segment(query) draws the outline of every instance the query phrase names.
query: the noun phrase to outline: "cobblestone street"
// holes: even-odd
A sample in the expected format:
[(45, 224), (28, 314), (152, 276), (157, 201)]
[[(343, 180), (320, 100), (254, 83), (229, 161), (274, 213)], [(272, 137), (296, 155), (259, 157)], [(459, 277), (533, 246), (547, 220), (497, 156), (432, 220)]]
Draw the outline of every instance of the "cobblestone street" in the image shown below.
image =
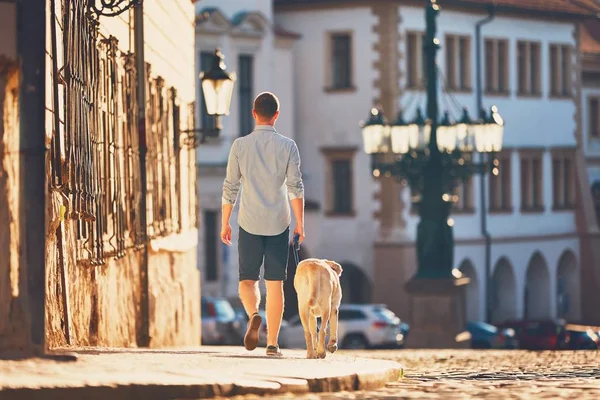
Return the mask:
[[(384, 389), (373, 391), (314, 394), (299, 395), (293, 398), (306, 400), (359, 399), (537, 399), (600, 399), (600, 354), (596, 351), (531, 352), (525, 351), (417, 350), (400, 350), (398, 351), (371, 351), (341, 352), (339, 354), (395, 360), (404, 365), (404, 378), (398, 382), (390, 384)], [(266, 397), (272, 399), (290, 399), (290, 394)], [(247, 396), (241, 397), (237, 400), (247, 400), (259, 397)]]

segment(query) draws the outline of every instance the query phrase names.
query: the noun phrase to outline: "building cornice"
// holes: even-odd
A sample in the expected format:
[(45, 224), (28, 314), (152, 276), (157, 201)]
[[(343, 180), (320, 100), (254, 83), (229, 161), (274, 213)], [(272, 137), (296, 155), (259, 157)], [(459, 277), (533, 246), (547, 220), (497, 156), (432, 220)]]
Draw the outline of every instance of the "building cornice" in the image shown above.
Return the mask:
[[(575, 5), (571, 8), (564, 10), (548, 8), (543, 9), (530, 7), (513, 3), (503, 4), (497, 0), (444, 0), (441, 5), (442, 9), (481, 14), (487, 14), (492, 6), (496, 15), (521, 18), (540, 19), (547, 19), (573, 22), (593, 18), (600, 12), (600, 5), (596, 11)], [(399, 6), (423, 7), (423, 0), (301, 0), (274, 0), (274, 12), (310, 11), (314, 10), (347, 8), (368, 7), (384, 4), (395, 3)]]

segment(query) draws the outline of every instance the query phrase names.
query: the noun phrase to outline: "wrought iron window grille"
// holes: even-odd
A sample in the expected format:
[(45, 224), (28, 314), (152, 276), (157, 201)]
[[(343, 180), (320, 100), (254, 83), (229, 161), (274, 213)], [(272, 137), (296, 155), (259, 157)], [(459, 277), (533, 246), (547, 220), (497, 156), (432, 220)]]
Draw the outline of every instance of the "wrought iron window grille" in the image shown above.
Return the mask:
[(101, 16), (114, 17), (119, 15), (127, 11), (133, 7), (138, 6), (143, 4), (143, 0), (89, 0), (88, 2), (90, 11), (96, 14), (97, 17)]

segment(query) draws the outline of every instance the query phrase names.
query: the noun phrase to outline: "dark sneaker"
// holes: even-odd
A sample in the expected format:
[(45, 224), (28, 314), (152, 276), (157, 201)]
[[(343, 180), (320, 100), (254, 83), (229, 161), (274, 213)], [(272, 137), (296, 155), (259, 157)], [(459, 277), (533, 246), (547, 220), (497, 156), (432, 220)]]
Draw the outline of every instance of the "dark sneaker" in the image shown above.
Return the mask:
[(262, 317), (258, 313), (254, 313), (249, 319), (247, 327), (247, 331), (244, 338), (244, 345), (245, 349), (251, 351), (255, 349), (258, 345), (259, 339), (259, 329), (262, 323)]
[(272, 356), (277, 357), (282, 356), (282, 354), (278, 346), (270, 345), (266, 347), (266, 355), (268, 356)]

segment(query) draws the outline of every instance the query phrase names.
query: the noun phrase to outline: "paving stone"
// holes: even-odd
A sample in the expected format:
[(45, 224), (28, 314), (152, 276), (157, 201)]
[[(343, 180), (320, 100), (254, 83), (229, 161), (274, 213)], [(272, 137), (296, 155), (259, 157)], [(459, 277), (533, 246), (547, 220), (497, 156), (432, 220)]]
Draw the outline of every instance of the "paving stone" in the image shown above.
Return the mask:
[(0, 399), (45, 399), (107, 399), (116, 400), (137, 398), (147, 400), (209, 398), (252, 394), (262, 396), (273, 394), (300, 394), (313, 391), (369, 390), (383, 387), (388, 382), (397, 380), (401, 375), (401, 366), (395, 361), (334, 354), (322, 360), (306, 360), (304, 351), (286, 351), (282, 358), (269, 358), (264, 355), (264, 348), (249, 352), (240, 347), (204, 347), (200, 349), (168, 349), (164, 350), (142, 349), (68, 349), (79, 355), (75, 362), (58, 362), (45, 359), (21, 360), (0, 360)]
[[(396, 351), (368, 351), (340, 352), (340, 355), (362, 356), (397, 361), (404, 366), (405, 377), (396, 382), (390, 383), (384, 388), (378, 390), (300, 395), (292, 398), (307, 400), (349, 399), (458, 399), (462, 400), (479, 399), (519, 399), (559, 399), (596, 400), (600, 399), (600, 353), (596, 351), (568, 351), (550, 352), (512, 351), (438, 350), (398, 350)], [(293, 397), (266, 396), (265, 399), (289, 399)], [(243, 396), (238, 400), (246, 400)]]

